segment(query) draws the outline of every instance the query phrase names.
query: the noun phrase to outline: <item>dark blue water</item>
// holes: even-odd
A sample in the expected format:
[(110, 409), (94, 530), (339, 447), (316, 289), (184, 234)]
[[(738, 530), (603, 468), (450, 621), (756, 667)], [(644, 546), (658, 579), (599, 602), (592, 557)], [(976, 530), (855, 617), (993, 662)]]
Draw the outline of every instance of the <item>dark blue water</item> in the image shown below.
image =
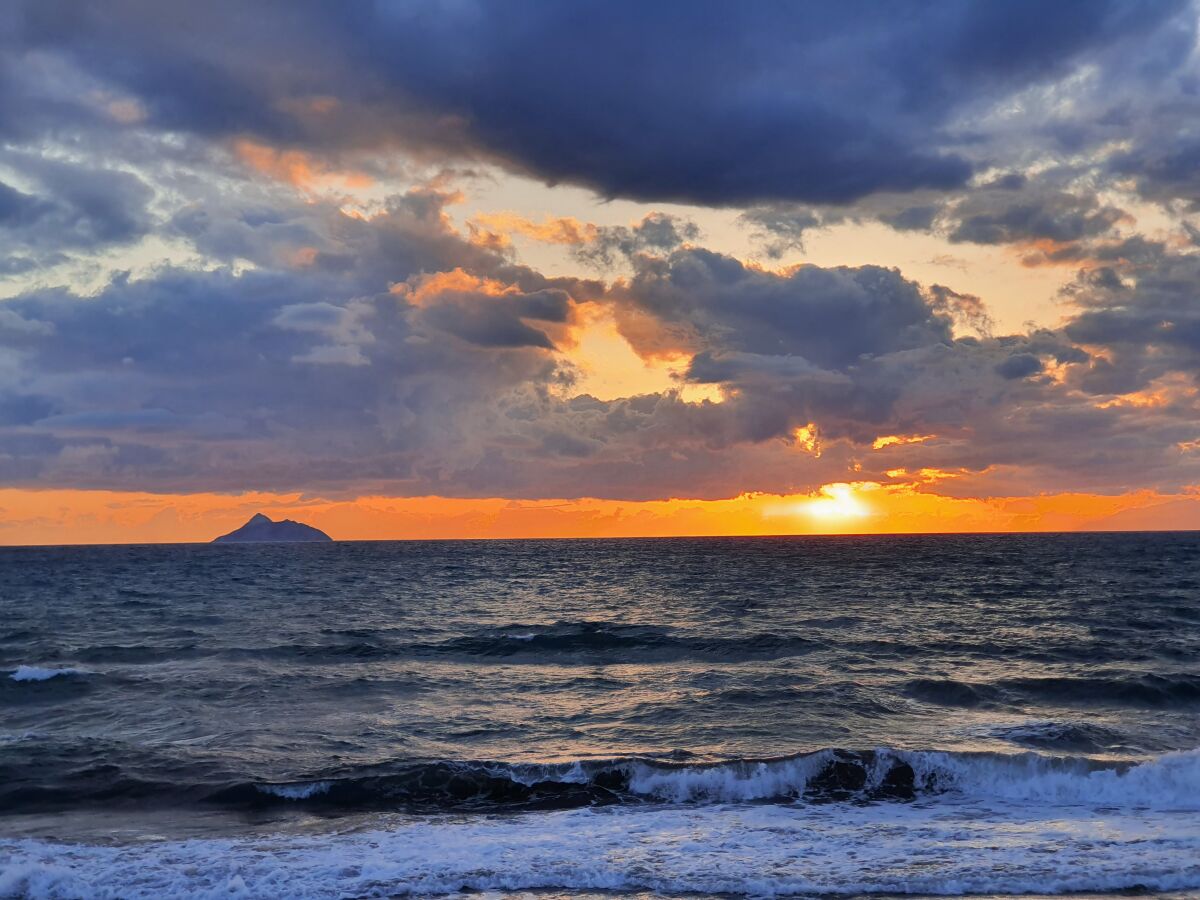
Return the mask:
[(980, 893), (1200, 889), (1200, 534), (378, 543), (0, 549), (0, 896), (393, 896), (465, 889), (749, 894)]

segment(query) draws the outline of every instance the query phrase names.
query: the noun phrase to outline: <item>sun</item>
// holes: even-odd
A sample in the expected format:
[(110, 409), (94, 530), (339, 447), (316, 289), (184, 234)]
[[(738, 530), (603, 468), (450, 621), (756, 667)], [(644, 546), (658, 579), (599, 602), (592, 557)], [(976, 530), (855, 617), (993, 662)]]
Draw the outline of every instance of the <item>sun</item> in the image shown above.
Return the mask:
[(834, 483), (822, 486), (817, 495), (801, 502), (799, 511), (812, 518), (825, 522), (837, 520), (863, 518), (871, 514), (871, 508), (858, 497), (855, 486), (847, 483)]

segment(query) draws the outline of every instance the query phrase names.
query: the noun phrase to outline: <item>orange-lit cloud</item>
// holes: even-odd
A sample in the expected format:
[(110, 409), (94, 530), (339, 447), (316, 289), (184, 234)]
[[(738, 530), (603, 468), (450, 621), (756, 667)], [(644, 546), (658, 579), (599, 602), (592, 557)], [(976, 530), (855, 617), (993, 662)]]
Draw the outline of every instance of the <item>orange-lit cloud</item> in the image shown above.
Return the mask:
[(871, 447), (875, 450), (880, 450), (893, 445), (899, 445), (921, 443), (933, 439), (935, 435), (888, 435), (877, 437), (874, 441)]
[(949, 471), (931, 467), (924, 467), (914, 470), (903, 468), (898, 468), (887, 470), (886, 475), (890, 478), (900, 481), (910, 483), (930, 484), (950, 479), (961, 477), (966, 474), (966, 470)]
[(1113, 496), (1067, 494), (979, 499), (952, 498), (918, 490), (914, 486), (861, 483), (830, 484), (810, 496), (749, 495), (717, 501), (673, 500), (630, 502), (586, 499), (533, 501), (429, 497), (403, 498), (368, 496), (347, 500), (310, 499), (298, 494), (156, 494), (128, 492), (0, 489), (0, 544), (201, 542), (239, 526), (255, 512), (305, 521), (341, 540), (408, 539), (746, 535), (785, 534), (1011, 532), (1099, 530), (1167, 530), (1200, 528), (1200, 492), (1166, 495), (1145, 491)]
[[(582, 303), (573, 305), (571, 319), (563, 325), (538, 324), (553, 337), (555, 345), (575, 369), (576, 380), (568, 391), (570, 395), (587, 394), (605, 400), (675, 390), (688, 402), (710, 401), (720, 402), (725, 398), (718, 385), (684, 383), (679, 377), (691, 359), (685, 354), (639, 355), (622, 334), (613, 307), (601, 304)], [(493, 278), (483, 277), (456, 268), (448, 271), (418, 276), (408, 282), (393, 285), (389, 291), (414, 306), (423, 307), (440, 302), (447, 296), (472, 296), (481, 299), (520, 295), (520, 288)]]
[(1183, 372), (1172, 372), (1154, 380), (1142, 390), (1124, 394), (1098, 404), (1099, 408), (1128, 407), (1147, 409), (1159, 409), (1182, 403), (1194, 403), (1200, 396), (1200, 389), (1197, 388), (1191, 375)]
[(639, 355), (622, 334), (611, 307), (600, 305), (584, 305), (580, 310), (578, 326), (574, 332), (575, 344), (566, 355), (579, 374), (571, 394), (587, 394), (605, 400), (676, 390), (686, 402), (724, 402), (725, 396), (719, 385), (687, 383), (679, 377), (686, 369), (691, 357), (683, 354)]
[(812, 455), (819, 458), (821, 453), (818, 429), (814, 423), (809, 423), (796, 429), (793, 433), (793, 438), (797, 446)]
[(446, 293), (469, 293), (496, 297), (502, 295), (519, 293), (519, 288), (494, 279), (472, 275), (461, 268), (455, 268), (449, 271), (419, 276), (406, 283), (399, 283), (392, 286), (391, 293), (402, 297), (411, 304), (417, 306), (424, 306)]
[(573, 217), (546, 217), (541, 223), (514, 213), (501, 212), (479, 214), (469, 223), (482, 232), (506, 236), (519, 235), (544, 243), (569, 246), (579, 246), (595, 241), (600, 231), (595, 224), (583, 222)]
[(297, 150), (282, 150), (247, 139), (237, 139), (233, 145), (233, 151), (238, 160), (261, 174), (309, 192), (326, 190), (343, 191), (359, 190), (372, 186), (373, 180), (364, 173), (352, 170), (337, 170), (308, 153)]

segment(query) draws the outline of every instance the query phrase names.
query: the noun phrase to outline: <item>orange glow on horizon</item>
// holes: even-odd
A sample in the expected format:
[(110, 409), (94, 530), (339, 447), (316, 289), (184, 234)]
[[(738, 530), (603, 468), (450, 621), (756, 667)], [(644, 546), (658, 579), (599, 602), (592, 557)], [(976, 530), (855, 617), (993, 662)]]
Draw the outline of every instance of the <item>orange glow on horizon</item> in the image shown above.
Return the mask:
[(340, 540), (591, 537), (641, 537), (858, 533), (862, 534), (1200, 529), (1200, 491), (1169, 496), (1145, 490), (1121, 495), (1062, 494), (993, 498), (957, 498), (926, 492), (914, 484), (883, 485), (868, 482), (828, 485), (811, 495), (748, 495), (722, 500), (667, 499), (655, 501), (462, 499), (456, 498), (363, 496), (351, 499), (330, 499), (254, 491), (237, 495), (207, 493), (166, 495), (134, 492), (0, 489), (0, 544), (204, 542), (243, 524), (254, 512), (263, 512), (272, 518), (293, 518), (321, 528)]
[(823, 486), (818, 493), (810, 498), (768, 509), (764, 514), (787, 519), (797, 516), (806, 516), (831, 526), (873, 516), (873, 509), (862, 499), (862, 494), (879, 488), (878, 484), (871, 482), (853, 484), (847, 483), (836, 483)]

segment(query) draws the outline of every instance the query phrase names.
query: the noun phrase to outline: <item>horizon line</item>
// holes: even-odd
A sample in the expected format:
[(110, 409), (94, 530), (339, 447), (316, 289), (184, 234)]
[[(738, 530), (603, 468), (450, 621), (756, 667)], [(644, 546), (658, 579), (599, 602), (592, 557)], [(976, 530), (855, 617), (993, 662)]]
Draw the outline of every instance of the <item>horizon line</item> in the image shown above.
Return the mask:
[(573, 535), (513, 537), (509, 536), (364, 538), (344, 539), (333, 538), (329, 541), (252, 541), (217, 543), (216, 538), (206, 541), (149, 541), (0, 544), (0, 550), (99, 547), (216, 546), (222, 547), (271, 546), (328, 546), (332, 544), (389, 543), (539, 542), (560, 541), (660, 541), (683, 540), (753, 540), (859, 538), (883, 539), (901, 537), (962, 537), (966, 536), (995, 537), (1092, 535), (1122, 534), (1136, 535), (1200, 534), (1200, 528), (1160, 529), (1039, 529), (995, 531), (818, 532), (808, 533), (749, 534), (610, 535)]

